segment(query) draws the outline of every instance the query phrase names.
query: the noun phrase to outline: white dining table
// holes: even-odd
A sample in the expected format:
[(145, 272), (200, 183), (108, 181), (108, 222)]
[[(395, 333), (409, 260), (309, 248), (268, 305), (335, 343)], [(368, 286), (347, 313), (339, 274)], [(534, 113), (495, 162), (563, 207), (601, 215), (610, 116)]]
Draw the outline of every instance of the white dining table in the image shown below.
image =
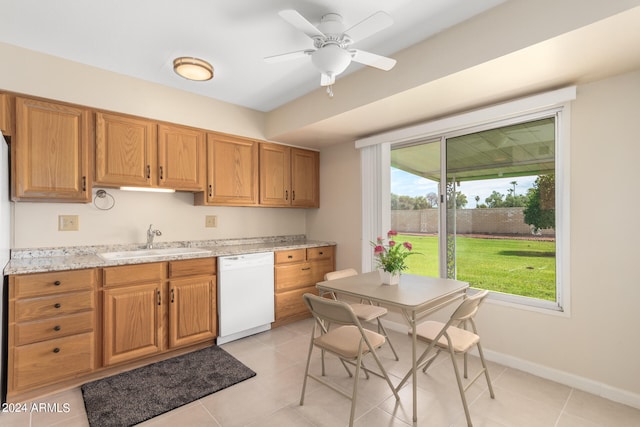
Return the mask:
[(403, 274), (398, 285), (383, 285), (378, 271), (343, 278), (320, 282), (316, 285), (320, 293), (331, 293), (350, 296), (359, 299), (364, 299), (386, 307), (395, 307), (400, 311), (411, 329), (412, 349), (412, 355), (413, 419), (414, 423), (417, 422), (417, 347), (416, 326), (421, 319), (463, 297), (469, 285), (465, 282), (449, 279)]

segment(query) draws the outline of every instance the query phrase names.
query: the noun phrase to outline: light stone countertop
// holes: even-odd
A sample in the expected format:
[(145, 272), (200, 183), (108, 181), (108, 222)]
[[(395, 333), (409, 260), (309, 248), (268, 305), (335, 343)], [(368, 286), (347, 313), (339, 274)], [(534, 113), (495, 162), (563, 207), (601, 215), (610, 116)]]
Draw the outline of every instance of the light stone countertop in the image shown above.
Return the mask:
[(165, 242), (155, 244), (153, 248), (176, 248), (187, 247), (203, 249), (211, 252), (159, 256), (120, 260), (107, 261), (98, 255), (99, 253), (140, 249), (143, 244), (86, 246), (51, 248), (17, 249), (11, 251), (11, 258), (4, 270), (4, 275), (11, 275), (105, 267), (198, 258), (225, 256), (254, 253), (317, 247), (335, 245), (334, 242), (325, 241), (309, 240), (303, 235), (293, 235), (253, 238), (197, 241)]

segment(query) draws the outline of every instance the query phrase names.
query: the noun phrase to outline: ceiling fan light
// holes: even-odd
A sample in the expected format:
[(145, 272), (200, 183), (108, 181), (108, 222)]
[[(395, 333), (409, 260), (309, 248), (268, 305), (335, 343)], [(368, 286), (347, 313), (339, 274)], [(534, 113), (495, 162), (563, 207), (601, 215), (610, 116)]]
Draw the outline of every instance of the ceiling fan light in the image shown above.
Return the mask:
[(352, 58), (350, 53), (346, 50), (334, 44), (330, 44), (316, 50), (316, 51), (311, 54), (313, 64), (324, 74), (336, 76), (346, 70), (350, 63)]
[(178, 57), (173, 62), (173, 67), (175, 72), (182, 77), (190, 80), (199, 81), (205, 81), (213, 78), (214, 72), (212, 65), (201, 59), (190, 57)]

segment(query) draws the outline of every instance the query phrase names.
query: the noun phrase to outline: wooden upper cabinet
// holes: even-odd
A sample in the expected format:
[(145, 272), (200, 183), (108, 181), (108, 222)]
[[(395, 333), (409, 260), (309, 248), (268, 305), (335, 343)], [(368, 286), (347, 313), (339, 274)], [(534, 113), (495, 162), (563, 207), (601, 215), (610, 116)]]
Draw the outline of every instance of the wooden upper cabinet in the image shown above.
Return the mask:
[(319, 153), (314, 151), (291, 148), (291, 205), (297, 207), (304, 207), (315, 208), (319, 207)]
[(13, 100), (11, 95), (3, 93), (0, 93), (0, 130), (4, 136), (9, 136), (13, 135), (14, 129), (14, 115)]
[(96, 112), (95, 158), (95, 182), (100, 185), (117, 187), (122, 186), (151, 187), (161, 187), (187, 191), (204, 191), (205, 153), (205, 133), (199, 130), (175, 125), (161, 124), (143, 118), (102, 112)]
[(12, 200), (20, 201), (90, 202), (91, 198), (91, 181), (89, 173), (89, 151), (90, 115), (87, 109), (69, 105), (17, 97), (16, 102), (16, 132), (11, 144), (12, 156)]
[(254, 206), (258, 204), (258, 141), (227, 135), (209, 133), (207, 137), (207, 183), (206, 192), (195, 194), (195, 205), (207, 205)]
[(319, 207), (319, 153), (314, 151), (295, 148), (263, 142), (260, 146), (260, 204), (270, 206)]
[(107, 186), (135, 186), (148, 187), (153, 186), (152, 169), (155, 175), (156, 167), (157, 125), (151, 121), (133, 117), (97, 112), (96, 117), (95, 154), (95, 183)]
[(188, 191), (204, 191), (206, 161), (205, 154), (205, 132), (200, 130), (176, 125), (160, 124), (158, 128), (158, 186)]
[(260, 204), (268, 206), (290, 206), (291, 179), (290, 170), (290, 157), (291, 151), (290, 147), (275, 144), (265, 143), (261, 143), (259, 155), (260, 161)]

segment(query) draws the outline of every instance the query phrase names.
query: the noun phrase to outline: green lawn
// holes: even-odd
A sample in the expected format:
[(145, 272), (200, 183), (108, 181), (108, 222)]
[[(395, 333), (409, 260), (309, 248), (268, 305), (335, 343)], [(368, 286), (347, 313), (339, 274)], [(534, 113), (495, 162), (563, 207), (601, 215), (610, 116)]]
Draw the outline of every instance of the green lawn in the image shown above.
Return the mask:
[[(555, 243), (542, 241), (503, 239), (488, 239), (464, 237), (458, 237), (456, 241), (457, 249), (457, 279), (469, 282), (472, 287), (554, 301), (556, 297), (555, 251)], [(415, 251), (421, 253), (407, 258), (409, 268), (406, 273), (438, 277), (438, 244), (436, 236), (417, 236), (399, 235), (395, 240), (399, 242), (410, 241)]]

